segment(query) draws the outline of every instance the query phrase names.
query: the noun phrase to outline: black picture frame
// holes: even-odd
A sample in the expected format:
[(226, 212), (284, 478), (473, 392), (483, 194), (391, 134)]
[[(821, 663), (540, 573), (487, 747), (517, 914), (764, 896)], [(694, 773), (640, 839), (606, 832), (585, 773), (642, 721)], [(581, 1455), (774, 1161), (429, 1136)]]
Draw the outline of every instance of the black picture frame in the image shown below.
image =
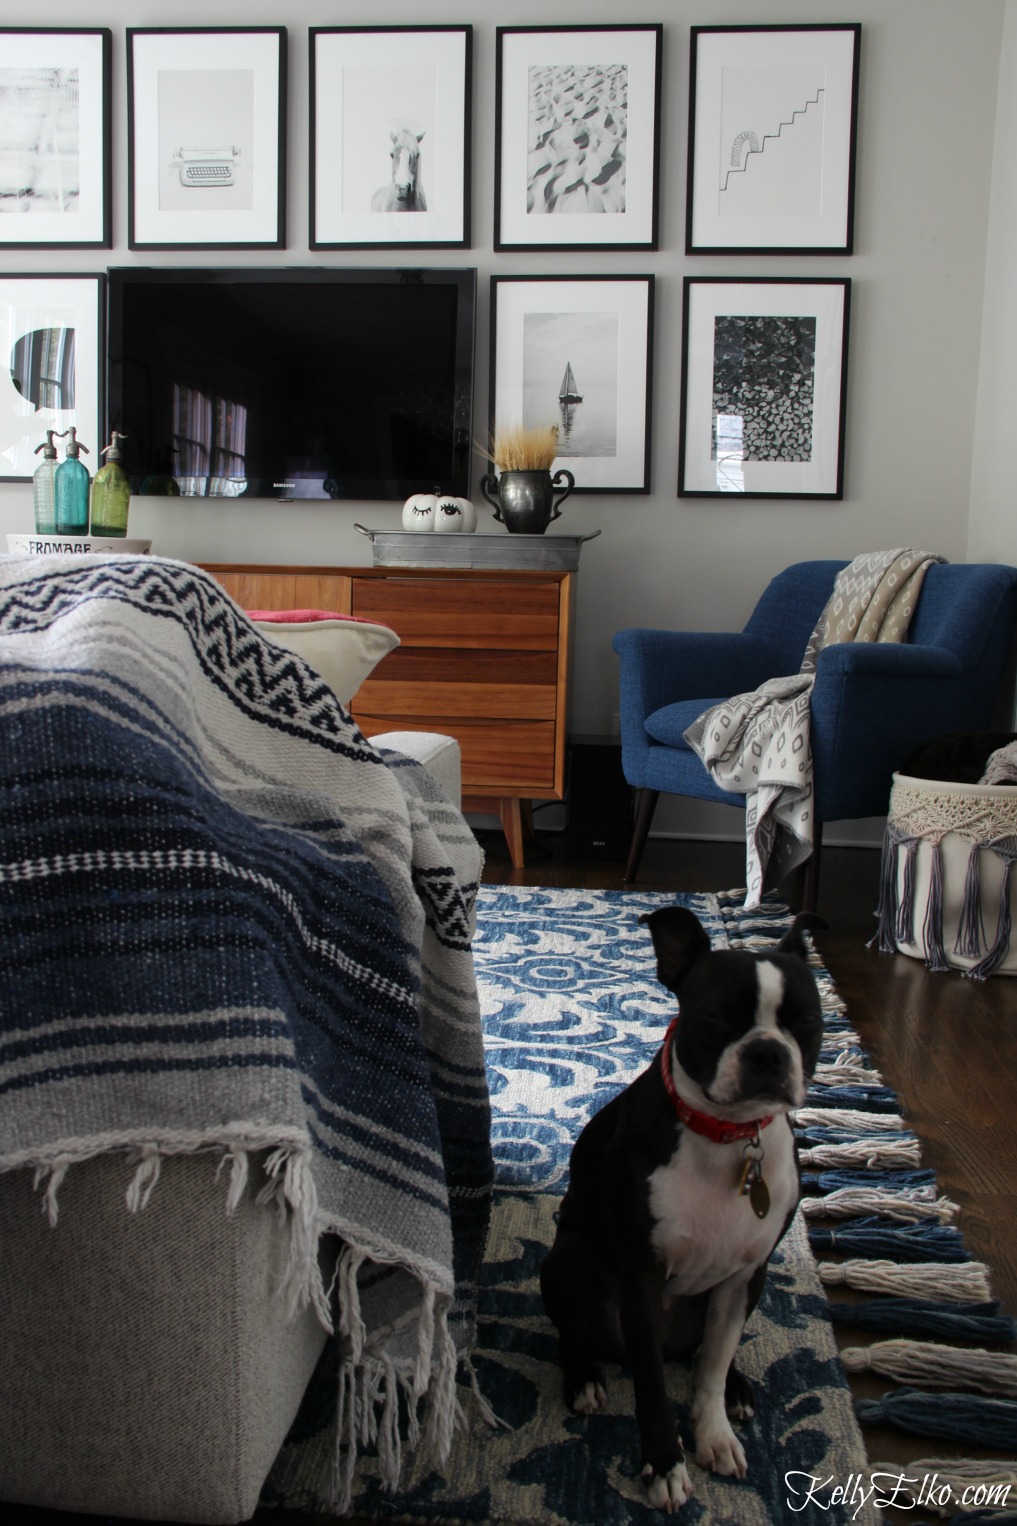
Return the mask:
[(74, 425), (79, 442), (97, 466), (103, 442), (100, 435), (104, 419), (104, 347), (106, 296), (106, 276), (102, 273), (0, 273), (0, 353), (11, 358), (11, 363), (0, 368), (0, 482), (30, 482), (42, 459), (35, 449), (44, 443), (47, 429), (61, 433)]
[[(558, 426), (560, 447), (555, 465), (574, 472), (576, 493), (649, 494), (651, 453), (654, 275), (513, 275), (491, 277), (490, 437), (505, 428)], [(578, 402), (560, 397), (564, 365), (572, 368)]]
[(854, 246), (854, 198), (857, 137), (861, 24), (806, 24), (691, 27), (686, 230), (687, 255), (745, 254), (852, 254)]
[(680, 497), (806, 498), (840, 500), (843, 496), (848, 344), (851, 284), (847, 278), (819, 277), (684, 277), (678, 492)]
[(57, 28), (0, 27), (4, 82), (0, 87), (0, 120), (5, 128), (0, 143), (0, 249), (98, 249), (112, 246), (112, 34), (109, 28)]
[(127, 28), (128, 142), (128, 247), (133, 250), (281, 249), (285, 247), (287, 30), (280, 26), (145, 27)]
[[(471, 246), (472, 25), (311, 27), (309, 57), (309, 246), (311, 250), (440, 248), (461, 249)], [(321, 87), (326, 73), (331, 82), (328, 90)]]
[(496, 32), (495, 250), (657, 250), (659, 234), (659, 178), (661, 119), (662, 23), (638, 25), (500, 26)]

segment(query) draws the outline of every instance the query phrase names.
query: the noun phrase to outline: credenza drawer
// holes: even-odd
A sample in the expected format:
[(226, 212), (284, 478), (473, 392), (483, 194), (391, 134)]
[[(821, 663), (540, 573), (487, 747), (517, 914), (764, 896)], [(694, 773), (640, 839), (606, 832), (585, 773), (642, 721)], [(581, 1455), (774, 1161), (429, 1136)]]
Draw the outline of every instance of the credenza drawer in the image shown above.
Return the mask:
[(495, 649), (555, 651), (559, 644), (559, 586), (555, 583), (533, 583), (430, 579), (424, 578), (402, 579), (396, 576), (376, 579), (352, 579), (352, 614), (387, 624), (398, 633), (403, 646), (448, 647), (474, 647), (489, 651)]
[(417, 717), (369, 714), (355, 711), (355, 717), (365, 736), (372, 737), (384, 731), (409, 730), (432, 731), (454, 736), (460, 745), (462, 757), (462, 786), (464, 794), (536, 795), (555, 789), (555, 727), (553, 721), (517, 721), (487, 722), (436, 715), (424, 722)]
[(555, 719), (557, 698), (557, 654), (552, 651), (482, 651), (474, 649), (399, 647), (384, 659), (356, 693), (356, 709), (378, 715), (435, 714), (481, 718)]

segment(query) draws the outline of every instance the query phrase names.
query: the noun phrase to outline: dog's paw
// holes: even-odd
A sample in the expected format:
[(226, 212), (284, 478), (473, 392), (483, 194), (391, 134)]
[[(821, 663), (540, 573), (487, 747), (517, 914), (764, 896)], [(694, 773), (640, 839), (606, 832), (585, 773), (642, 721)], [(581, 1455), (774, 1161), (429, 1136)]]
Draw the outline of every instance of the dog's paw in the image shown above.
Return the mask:
[(726, 1412), (732, 1420), (744, 1421), (753, 1417), (755, 1412), (753, 1388), (747, 1379), (733, 1366), (727, 1374), (724, 1399)]
[(684, 1461), (679, 1461), (665, 1474), (658, 1473), (650, 1463), (643, 1468), (641, 1476), (650, 1505), (669, 1514), (673, 1513), (686, 1503), (692, 1492), (691, 1482)]
[(602, 1382), (595, 1380), (588, 1380), (575, 1393), (571, 1401), (570, 1407), (574, 1413), (588, 1416), (599, 1412), (606, 1406), (606, 1392)]
[(722, 1476), (744, 1478), (747, 1472), (747, 1462), (743, 1448), (724, 1415), (715, 1421), (698, 1423), (696, 1429), (696, 1461), (702, 1467)]

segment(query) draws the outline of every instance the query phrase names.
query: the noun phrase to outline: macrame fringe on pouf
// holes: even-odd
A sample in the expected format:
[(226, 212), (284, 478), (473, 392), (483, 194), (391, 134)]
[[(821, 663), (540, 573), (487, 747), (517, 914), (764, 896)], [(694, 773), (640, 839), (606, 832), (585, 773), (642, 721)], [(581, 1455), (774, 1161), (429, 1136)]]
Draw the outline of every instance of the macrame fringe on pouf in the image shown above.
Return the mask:
[(883, 848), (877, 935), (879, 949), (920, 958), (936, 973), (956, 968), (972, 978), (983, 979), (995, 974), (1017, 975), (1017, 949), (1012, 940), (1014, 886), (1010, 869), (1017, 855), (1017, 786), (956, 783), (894, 774)]

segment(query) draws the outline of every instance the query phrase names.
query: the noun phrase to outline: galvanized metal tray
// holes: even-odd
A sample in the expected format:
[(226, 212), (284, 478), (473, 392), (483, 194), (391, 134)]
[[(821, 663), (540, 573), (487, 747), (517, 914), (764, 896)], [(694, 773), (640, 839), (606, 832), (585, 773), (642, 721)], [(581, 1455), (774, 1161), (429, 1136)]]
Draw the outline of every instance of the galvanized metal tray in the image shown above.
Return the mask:
[(353, 527), (371, 541), (374, 565), (418, 567), (571, 570), (578, 568), (581, 544), (600, 535), (600, 529), (585, 535), (486, 533), (417, 533), (406, 531), (374, 531), (358, 523)]

